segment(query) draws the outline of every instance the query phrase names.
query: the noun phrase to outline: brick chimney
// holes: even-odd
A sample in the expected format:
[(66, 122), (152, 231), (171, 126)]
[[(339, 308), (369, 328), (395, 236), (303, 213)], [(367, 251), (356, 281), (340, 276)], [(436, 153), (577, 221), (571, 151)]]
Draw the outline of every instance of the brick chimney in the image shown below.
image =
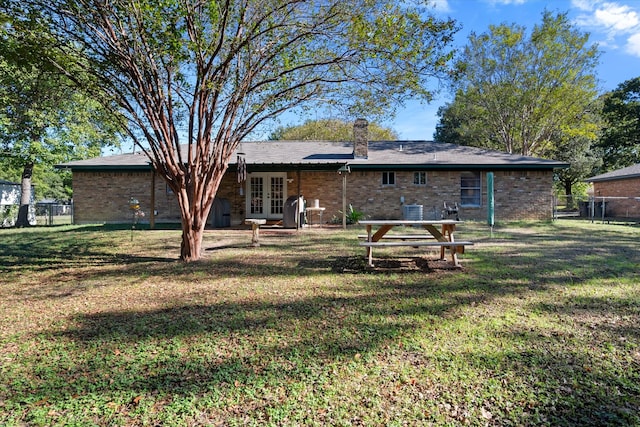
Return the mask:
[(366, 119), (359, 118), (355, 120), (354, 127), (354, 150), (353, 154), (354, 158), (368, 158), (368, 123)]

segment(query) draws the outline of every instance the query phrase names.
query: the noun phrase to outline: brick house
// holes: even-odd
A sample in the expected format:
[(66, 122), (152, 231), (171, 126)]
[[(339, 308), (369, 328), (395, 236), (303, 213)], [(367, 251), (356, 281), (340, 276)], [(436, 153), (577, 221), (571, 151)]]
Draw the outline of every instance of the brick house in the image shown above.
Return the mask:
[[(354, 128), (354, 142), (290, 141), (243, 142), (237, 151), (246, 163), (246, 181), (238, 182), (236, 163), (231, 163), (218, 191), (209, 220), (211, 226), (239, 225), (247, 218), (262, 218), (276, 222), (285, 219), (291, 208), (291, 200), (305, 199), (308, 208), (317, 202), (323, 209), (323, 222), (341, 223), (343, 204), (351, 205), (371, 219), (401, 219), (406, 211), (405, 206), (418, 208), (424, 219), (439, 218), (445, 202), (459, 205), (461, 219), (485, 221), (487, 217), (487, 172), (494, 172), (494, 205), (496, 221), (551, 219), (553, 214), (552, 182), (554, 169), (569, 166), (560, 162), (470, 147), (426, 141), (367, 141), (366, 121), (356, 121)], [(141, 153), (101, 157), (58, 165), (72, 170), (75, 223), (114, 223), (131, 221), (132, 214), (127, 202), (132, 198), (137, 199), (149, 222), (180, 222), (180, 214), (176, 200), (161, 177), (153, 172), (147, 158)], [(312, 221), (318, 222), (317, 212), (309, 211), (308, 217), (314, 214)]]
[(640, 164), (631, 166), (592, 177), (585, 181), (593, 184), (593, 195), (596, 203), (605, 202), (605, 216), (610, 217), (629, 218), (640, 218)]

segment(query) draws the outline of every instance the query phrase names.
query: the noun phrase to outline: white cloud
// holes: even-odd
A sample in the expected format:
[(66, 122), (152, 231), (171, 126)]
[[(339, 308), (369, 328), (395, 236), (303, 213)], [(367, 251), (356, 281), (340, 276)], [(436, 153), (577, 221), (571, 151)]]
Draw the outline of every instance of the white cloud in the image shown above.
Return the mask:
[(572, 5), (583, 12), (577, 17), (576, 21), (579, 25), (593, 28), (600, 31), (605, 31), (615, 36), (621, 33), (630, 32), (635, 28), (640, 26), (640, 14), (633, 8), (625, 4), (610, 2), (604, 2), (601, 0), (572, 0)]
[(572, 0), (571, 2), (571, 6), (580, 10), (587, 11), (589, 12), (594, 10), (595, 6), (598, 2), (598, 0)]
[(527, 0), (489, 0), (489, 2), (493, 5), (521, 5), (527, 2)]
[(596, 38), (598, 34), (605, 39), (598, 41), (601, 47), (607, 46), (612, 49), (617, 49), (623, 45), (626, 53), (640, 57), (640, 11), (631, 5), (638, 4), (621, 1), (615, 2), (600, 0), (572, 0), (572, 6), (582, 11), (575, 20), (576, 24), (590, 30)]
[(434, 9), (439, 12), (449, 12), (452, 10), (451, 9), (449, 5), (448, 0), (430, 0), (430, 4), (433, 8)]
[(625, 32), (635, 27), (640, 23), (640, 19), (638, 13), (630, 8), (629, 6), (612, 3), (605, 3), (595, 10), (594, 15), (596, 23), (617, 32)]
[(630, 54), (635, 56), (640, 57), (640, 32), (635, 34), (634, 34), (627, 39), (627, 44), (625, 50)]

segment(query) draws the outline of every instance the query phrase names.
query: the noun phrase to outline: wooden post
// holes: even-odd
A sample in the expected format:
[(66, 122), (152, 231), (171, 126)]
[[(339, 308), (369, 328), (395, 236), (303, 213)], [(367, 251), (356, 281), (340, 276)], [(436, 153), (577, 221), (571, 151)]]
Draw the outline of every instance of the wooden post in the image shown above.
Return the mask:
[(250, 224), (252, 227), (252, 246), (254, 247), (258, 247), (260, 246), (259, 237), (259, 229), (260, 225), (262, 225), (266, 224), (266, 220), (264, 219), (245, 219), (245, 224)]
[(252, 226), (252, 246), (256, 247), (260, 247), (259, 238), (259, 224), (253, 223)]

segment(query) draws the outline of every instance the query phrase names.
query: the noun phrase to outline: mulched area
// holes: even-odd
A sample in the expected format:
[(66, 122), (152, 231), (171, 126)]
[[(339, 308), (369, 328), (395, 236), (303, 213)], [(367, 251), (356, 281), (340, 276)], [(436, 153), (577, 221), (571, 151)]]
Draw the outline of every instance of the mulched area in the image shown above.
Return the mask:
[(461, 267), (455, 267), (448, 260), (432, 259), (421, 257), (382, 257), (373, 259), (374, 266), (370, 268), (364, 256), (336, 257), (332, 264), (332, 271), (339, 273), (405, 273), (422, 272), (426, 273), (445, 270), (461, 270)]

